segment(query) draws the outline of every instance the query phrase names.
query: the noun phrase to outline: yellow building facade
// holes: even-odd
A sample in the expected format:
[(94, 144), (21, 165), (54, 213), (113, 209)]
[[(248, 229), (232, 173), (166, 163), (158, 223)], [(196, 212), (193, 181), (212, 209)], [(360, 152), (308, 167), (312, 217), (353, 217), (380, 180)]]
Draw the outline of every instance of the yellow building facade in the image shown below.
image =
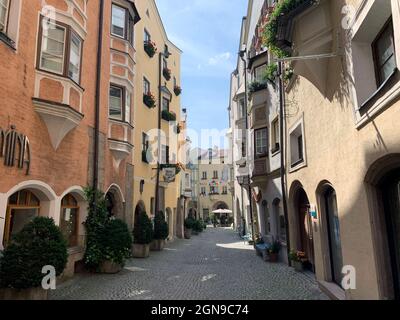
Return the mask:
[[(181, 219), (176, 219), (182, 210), (180, 206), (180, 177), (182, 173), (177, 174), (173, 182), (167, 183), (164, 178), (164, 170), (160, 170), (159, 184), (157, 182), (157, 154), (161, 164), (173, 164), (184, 162), (179, 154), (185, 144), (180, 144), (178, 140), (185, 140), (183, 126), (181, 122), (180, 81), (181, 50), (169, 41), (160, 16), (154, 0), (136, 1), (137, 8), (142, 19), (135, 27), (136, 68), (134, 101), (135, 123), (135, 141), (134, 164), (135, 168), (134, 181), (134, 197), (135, 215), (143, 211), (153, 217), (157, 209), (162, 210), (165, 214), (170, 226), (170, 239), (173, 239), (177, 231), (177, 222), (182, 225)], [(156, 204), (156, 186), (159, 185), (158, 206)], [(161, 133), (156, 129), (161, 128)]]

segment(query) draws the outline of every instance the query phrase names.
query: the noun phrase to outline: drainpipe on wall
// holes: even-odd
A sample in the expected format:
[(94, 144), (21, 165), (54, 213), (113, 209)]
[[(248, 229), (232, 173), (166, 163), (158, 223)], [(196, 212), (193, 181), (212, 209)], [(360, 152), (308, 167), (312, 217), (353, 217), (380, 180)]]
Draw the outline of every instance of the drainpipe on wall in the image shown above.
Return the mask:
[[(285, 221), (286, 238), (287, 246), (287, 253), (289, 258), (290, 250), (291, 250), (289, 233), (288, 212), (287, 198), (286, 187), (286, 169), (285, 158), (286, 152), (285, 135), (284, 137), (286, 123), (285, 119), (285, 97), (283, 75), (283, 61), (279, 61), (278, 65), (279, 85), (279, 90), (280, 98), (279, 97), (280, 104), (280, 134), (281, 156), (281, 162), (280, 171), (281, 181), (282, 195), (282, 199)], [(290, 265), (292, 261), (288, 260)]]
[(158, 149), (157, 162), (157, 175), (156, 180), (155, 201), (155, 213), (153, 214), (157, 214), (159, 210), (159, 197), (160, 175), (160, 166), (161, 144), (161, 122), (162, 94), (161, 90), (162, 84), (162, 57), (163, 55), (160, 51), (159, 56), (159, 84), (158, 89), (159, 93), (158, 102), (159, 100), (158, 107), (158, 139), (157, 144), (158, 142), (157, 151)]
[[(96, 189), (99, 187), (99, 170), (98, 166), (99, 158), (99, 142), (100, 120), (100, 102), (101, 80), (102, 51), (103, 47), (103, 33), (104, 11), (104, 0), (100, 0), (99, 21), (98, 39), (97, 60), (96, 88), (95, 103), (95, 117), (94, 140), (93, 179), (93, 188)], [(96, 208), (96, 196), (94, 201), (94, 208)]]
[[(245, 130), (246, 128), (246, 134), (247, 134), (249, 129), (248, 112), (248, 99), (247, 80), (248, 82), (247, 75), (247, 62), (245, 58), (244, 59), (244, 54), (247, 52), (243, 50), (239, 53), (240, 57), (244, 64), (244, 68), (245, 72), (244, 76), (245, 86), (245, 101), (244, 105), (246, 113), (246, 125)], [(252, 196), (250, 180), (250, 173), (249, 171), (248, 177), (248, 181), (249, 205), (250, 215), (252, 234), (254, 245), (255, 247), (255, 242), (254, 221), (253, 215), (252, 200)], [(246, 141), (246, 153), (248, 152), (248, 148), (249, 140), (247, 135)]]

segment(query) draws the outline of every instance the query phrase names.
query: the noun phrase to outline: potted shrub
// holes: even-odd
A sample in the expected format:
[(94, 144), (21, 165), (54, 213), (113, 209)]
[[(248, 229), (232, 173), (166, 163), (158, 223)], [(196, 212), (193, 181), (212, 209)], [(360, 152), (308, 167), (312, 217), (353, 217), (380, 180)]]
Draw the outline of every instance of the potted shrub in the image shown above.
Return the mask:
[(298, 272), (302, 272), (304, 268), (303, 266), (303, 262), (306, 261), (306, 256), (304, 252), (298, 251), (294, 251), (292, 250), (289, 255), (289, 259), (292, 263), (292, 267)]
[(169, 233), (169, 230), (168, 223), (166, 222), (164, 213), (161, 211), (155, 216), (154, 223), (154, 230), (153, 241), (152, 241), (150, 249), (153, 251), (161, 251), (164, 249), (165, 245), (165, 241), (168, 237)]
[(274, 263), (278, 261), (279, 257), (279, 253), (281, 249), (281, 245), (279, 241), (275, 240), (271, 245), (270, 249), (269, 250), (269, 254), (270, 262)]
[(150, 249), (150, 244), (153, 239), (153, 226), (151, 221), (146, 212), (141, 212), (137, 218), (134, 228), (133, 233), (134, 237), (133, 241), (132, 252), (133, 257), (138, 258), (148, 258)]
[(0, 300), (6, 299), (11, 300), (46, 300), (48, 292), (42, 288), (42, 280), (45, 275), (41, 273), (44, 266), (54, 266), (57, 276), (61, 275), (66, 265), (68, 257), (66, 240), (64, 239), (60, 230), (55, 224), (53, 219), (45, 217), (36, 217), (33, 221), (23, 227), (21, 231), (15, 235), (8, 246), (4, 249), (3, 256), (0, 261)]
[(203, 225), (201, 221), (199, 220), (193, 220), (192, 233), (192, 234), (197, 235), (202, 232), (203, 232)]
[(185, 239), (190, 239), (192, 234), (192, 231), (194, 223), (194, 219), (191, 217), (189, 217), (185, 219), (184, 224), (184, 235)]
[(145, 51), (151, 59), (155, 54), (156, 54), (157, 50), (156, 44), (154, 42), (150, 41), (145, 41), (144, 44), (144, 49)]
[(123, 269), (125, 262), (131, 255), (132, 237), (126, 223), (118, 219), (112, 219), (107, 222), (100, 236), (100, 242), (103, 256), (103, 260), (98, 268), (101, 273), (111, 274), (115, 274), (119, 272)]
[(179, 96), (182, 92), (182, 90), (180, 86), (175, 86), (174, 88), (174, 92), (176, 96)]

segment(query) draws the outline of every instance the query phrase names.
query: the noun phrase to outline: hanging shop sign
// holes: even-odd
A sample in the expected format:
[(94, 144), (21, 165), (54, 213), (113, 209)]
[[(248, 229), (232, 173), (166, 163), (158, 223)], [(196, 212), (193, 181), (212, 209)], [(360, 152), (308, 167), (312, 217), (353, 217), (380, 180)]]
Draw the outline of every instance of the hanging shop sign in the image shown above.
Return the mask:
[(26, 175), (30, 174), (29, 173), (30, 167), (30, 147), (29, 140), (26, 136), (22, 134), (17, 132), (15, 126), (11, 126), (9, 130), (3, 130), (0, 126), (0, 158), (4, 159), (4, 165), (8, 167), (16, 167), (20, 169), (26, 169)]
[(175, 182), (176, 172), (176, 168), (174, 167), (167, 167), (162, 169), (163, 171), (164, 182), (171, 183)]

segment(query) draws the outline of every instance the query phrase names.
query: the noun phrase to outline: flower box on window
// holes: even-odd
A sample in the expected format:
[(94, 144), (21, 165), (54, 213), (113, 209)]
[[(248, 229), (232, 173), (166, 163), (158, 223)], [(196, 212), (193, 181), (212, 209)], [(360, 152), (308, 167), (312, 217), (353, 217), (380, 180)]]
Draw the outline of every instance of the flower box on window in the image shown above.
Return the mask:
[(143, 101), (146, 106), (150, 108), (155, 108), (156, 104), (155, 106), (156, 101), (155, 98), (152, 93), (149, 92), (149, 93), (143, 95)]
[(170, 122), (175, 121), (176, 121), (176, 114), (167, 110), (163, 110), (162, 113), (162, 119)]
[(156, 54), (157, 50), (156, 44), (154, 42), (150, 41), (145, 41), (144, 44), (144, 49), (145, 51), (151, 59), (155, 54)]
[(164, 77), (168, 82), (171, 78), (171, 70), (167, 68), (164, 68), (163, 71), (163, 75)]
[(175, 86), (174, 88), (174, 92), (176, 96), (179, 96), (182, 92), (182, 90), (180, 86)]

